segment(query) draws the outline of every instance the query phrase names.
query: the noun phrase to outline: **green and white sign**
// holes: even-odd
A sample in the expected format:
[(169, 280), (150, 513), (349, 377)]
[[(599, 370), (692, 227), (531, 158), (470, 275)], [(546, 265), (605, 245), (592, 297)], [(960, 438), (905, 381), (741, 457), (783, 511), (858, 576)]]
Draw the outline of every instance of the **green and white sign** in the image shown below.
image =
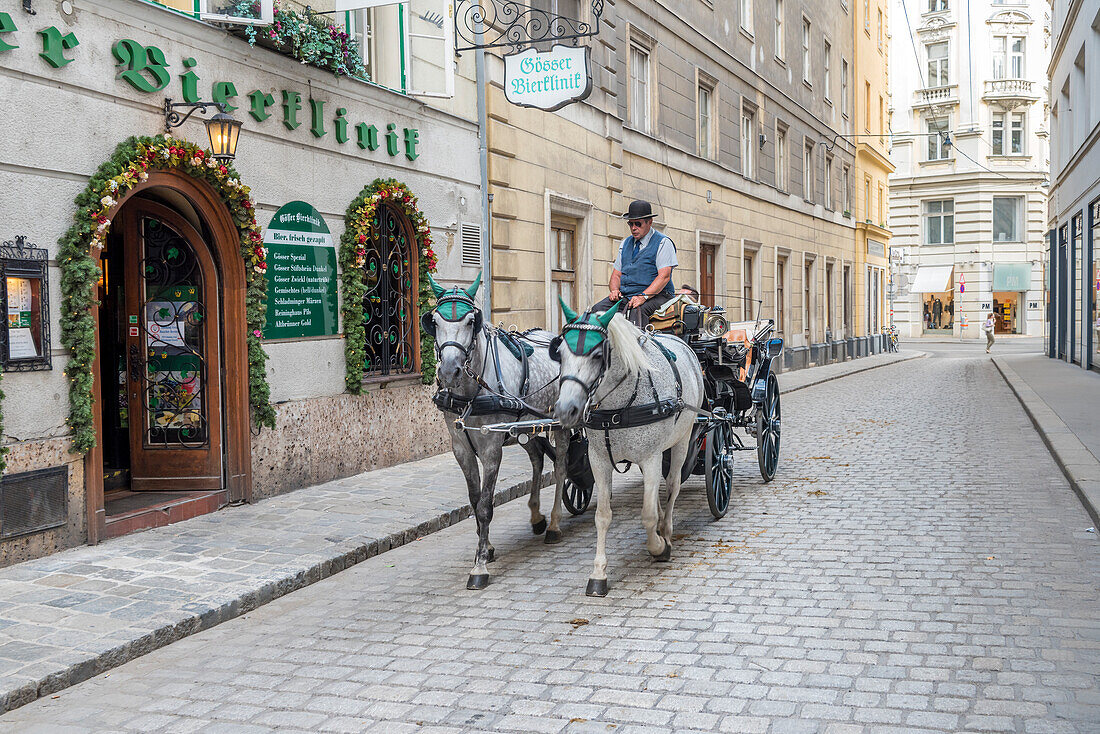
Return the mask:
[(505, 90), (507, 101), (520, 106), (533, 107), (547, 111), (557, 110), (573, 102), (587, 98), (592, 90), (592, 80), (590, 68), (590, 51), (588, 47), (565, 46), (557, 44), (548, 52), (539, 52), (531, 47), (519, 53), (505, 56)]
[(275, 214), (265, 232), (263, 241), (267, 250), (267, 319), (263, 338), (272, 339), (334, 335), (338, 333), (337, 258), (333, 238), (321, 215), (313, 206), (300, 200), (283, 205)]

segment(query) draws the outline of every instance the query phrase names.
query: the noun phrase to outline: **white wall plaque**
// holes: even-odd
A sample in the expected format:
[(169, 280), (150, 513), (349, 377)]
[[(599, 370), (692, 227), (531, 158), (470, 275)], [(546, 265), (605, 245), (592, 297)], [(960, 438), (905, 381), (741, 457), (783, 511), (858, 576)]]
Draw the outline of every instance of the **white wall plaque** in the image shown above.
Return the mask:
[(549, 52), (540, 52), (533, 48), (505, 56), (505, 91), (507, 100), (516, 105), (554, 111), (574, 102), (587, 98), (592, 90), (592, 83), (589, 48), (555, 44)]

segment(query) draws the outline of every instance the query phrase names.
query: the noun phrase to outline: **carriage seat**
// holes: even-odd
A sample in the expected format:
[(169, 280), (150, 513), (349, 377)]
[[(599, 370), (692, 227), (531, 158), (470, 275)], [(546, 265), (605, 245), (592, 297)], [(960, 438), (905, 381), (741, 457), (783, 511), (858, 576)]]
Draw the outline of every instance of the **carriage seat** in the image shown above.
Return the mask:
[(655, 331), (674, 334), (679, 336), (698, 331), (702, 324), (706, 309), (687, 294), (679, 294), (668, 300), (650, 316), (649, 323)]

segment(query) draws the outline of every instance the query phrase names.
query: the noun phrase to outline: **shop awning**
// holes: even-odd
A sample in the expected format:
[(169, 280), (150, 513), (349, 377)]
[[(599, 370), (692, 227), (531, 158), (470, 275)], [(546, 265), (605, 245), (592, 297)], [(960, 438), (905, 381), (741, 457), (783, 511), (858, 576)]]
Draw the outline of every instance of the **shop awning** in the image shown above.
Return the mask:
[(909, 290), (913, 293), (937, 293), (953, 290), (953, 265), (945, 266), (920, 266)]
[(1006, 264), (996, 263), (994, 266), (992, 291), (997, 292), (1020, 292), (1030, 290), (1032, 267), (1030, 263), (1010, 263)]

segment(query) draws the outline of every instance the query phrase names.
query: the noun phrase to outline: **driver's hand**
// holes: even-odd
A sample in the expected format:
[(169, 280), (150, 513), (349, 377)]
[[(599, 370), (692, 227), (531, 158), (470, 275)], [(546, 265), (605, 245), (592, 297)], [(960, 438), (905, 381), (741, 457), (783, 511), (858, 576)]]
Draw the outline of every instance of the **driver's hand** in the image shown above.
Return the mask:
[(647, 299), (641, 295), (637, 295), (629, 299), (628, 308), (632, 308), (631, 309), (639, 307), (646, 302)]
[(615, 290), (610, 293), (609, 297), (612, 302), (617, 302), (622, 298), (622, 294), (620, 290)]

